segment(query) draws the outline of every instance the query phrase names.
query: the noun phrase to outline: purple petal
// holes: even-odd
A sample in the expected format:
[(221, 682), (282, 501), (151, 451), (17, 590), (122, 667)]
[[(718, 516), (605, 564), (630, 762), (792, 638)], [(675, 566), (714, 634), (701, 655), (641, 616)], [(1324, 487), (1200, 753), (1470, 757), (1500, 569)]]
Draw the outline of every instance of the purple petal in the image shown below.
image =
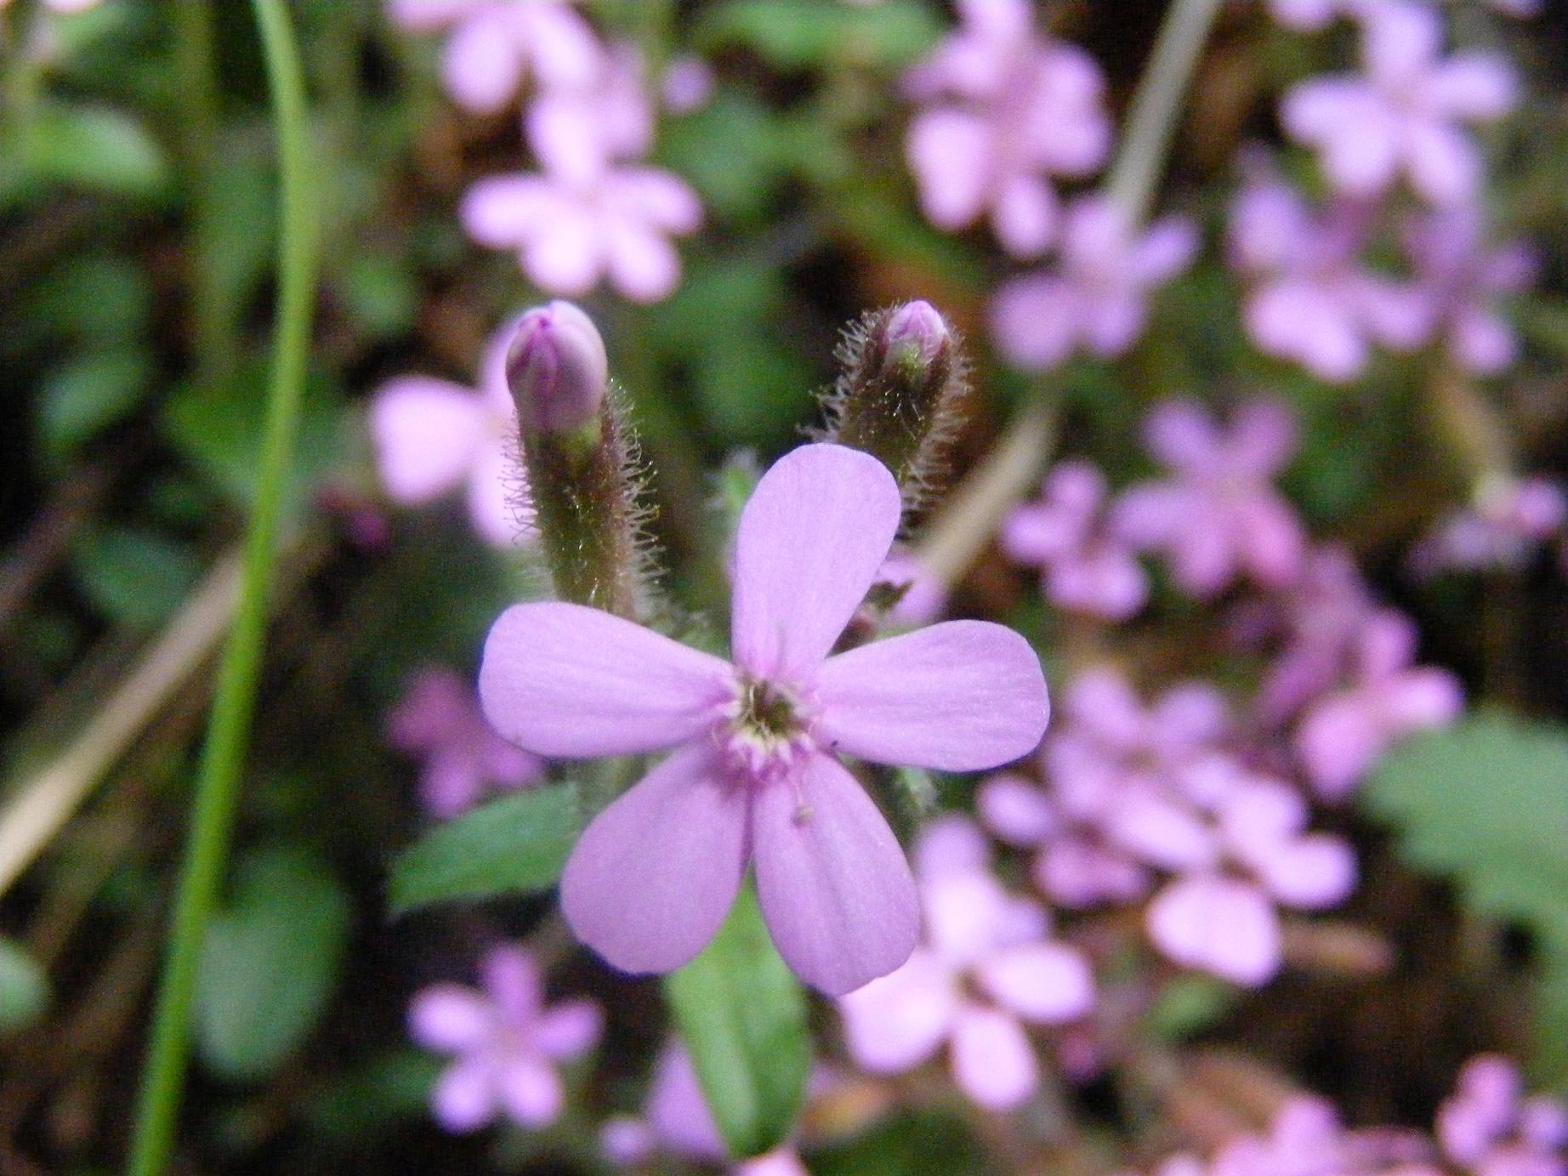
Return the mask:
[(1431, 96), (1444, 112), (1454, 118), (1480, 121), (1496, 119), (1508, 114), (1518, 103), (1520, 86), (1517, 72), (1503, 56), (1484, 53), (1468, 53), (1454, 56), (1435, 69), (1429, 79)]
[(558, 1075), (548, 1063), (538, 1057), (523, 1055), (510, 1058), (502, 1063), (496, 1077), (499, 1098), (507, 1114), (513, 1121), (526, 1128), (536, 1130), (547, 1126), (558, 1118), (564, 1106), (564, 1092)]
[(448, 1132), (465, 1133), (479, 1129), (493, 1120), (498, 1110), (496, 1076), (488, 1061), (473, 1058), (460, 1060), (446, 1069), (438, 1079), (431, 1096), (433, 1115)]
[(546, 231), (550, 224), (569, 210), (570, 202), (556, 185), (543, 177), (531, 175), (506, 175), (480, 179), (468, 189), (460, 204), (459, 217), (468, 235), (481, 245), (493, 248), (518, 248)]
[(816, 697), (822, 710), (815, 731), (825, 747), (873, 762), (960, 771), (982, 770), (1019, 758), (1037, 747), (1050, 717), (1048, 695), (1038, 657), (1022, 637), (1003, 626), (977, 621), (951, 621), (854, 649), (830, 659), (819, 672)]
[(483, 960), (482, 971), (485, 987), (498, 1008), (510, 1023), (521, 1026), (532, 1022), (538, 1014), (542, 1000), (543, 980), (536, 962), (526, 950), (515, 946), (501, 946), (491, 950)]
[(762, 784), (754, 799), (752, 836), (758, 892), (765, 919), (782, 957), (805, 982), (829, 995), (842, 995), (894, 970), (908, 959), (919, 936), (921, 904), (903, 851), (879, 810), (856, 780), (836, 760), (816, 754), (801, 764), (795, 777)]
[(369, 416), (370, 433), (376, 451), (378, 471), (389, 496), (399, 503), (415, 504), (425, 502), (459, 485), (472, 465), (483, 437), (486, 414), (479, 398), (470, 390), (444, 381), (423, 377), (402, 377), (390, 381), (376, 394)]
[(598, 1042), (603, 1026), (603, 1015), (597, 1004), (590, 1000), (581, 999), (556, 1003), (545, 1010), (534, 1025), (532, 1033), (532, 1043), (544, 1056), (557, 1060), (566, 1060), (587, 1052)]
[(660, 301), (671, 295), (679, 284), (681, 267), (679, 255), (668, 239), (654, 229), (632, 220), (619, 220), (607, 226), (606, 237), (607, 263), (610, 277), (616, 288), (630, 301), (647, 304)]
[(456, 984), (444, 983), (425, 988), (416, 995), (409, 1008), (409, 1032), (412, 1039), (423, 1048), (448, 1053), (465, 1053), (481, 1047), (491, 1037), (495, 1023), (495, 1008), (484, 995), (473, 989)]
[(497, 732), (535, 754), (576, 758), (637, 754), (664, 749), (691, 739), (715, 721), (730, 692), (733, 673), (725, 663), (629, 621), (592, 608), (558, 601), (514, 606), (501, 615), (487, 638), (480, 674), (480, 694), (486, 717)]
[(935, 108), (917, 117), (910, 126), (906, 147), (907, 160), (919, 183), (922, 209), (936, 227), (952, 231), (973, 223), (983, 211), (991, 162), (991, 131), (985, 121), (973, 115), (949, 108)]
[(1014, 1018), (998, 1010), (969, 1005), (961, 1010), (955, 1023), (952, 1040), (952, 1065), (956, 1084), (978, 1105), (994, 1111), (1015, 1110), (1033, 1094), (1038, 1084), (1038, 1070), (1034, 1052), (1024, 1031)]
[(1082, 301), (1073, 287), (1055, 275), (1043, 272), (1030, 274), (1003, 284), (992, 298), (990, 310), (990, 327), (999, 349), (1009, 362), (1025, 370), (1046, 370), (1056, 367), (1068, 357), (1077, 341), (1082, 313)]
[(889, 551), (901, 518), (901, 494), (891, 474), (873, 456), (838, 445), (814, 444), (798, 448), (775, 463), (763, 477), (743, 511), (735, 541), (732, 640), (736, 662), (760, 678), (802, 679), (820, 664), (859, 607)]
[(902, 1073), (928, 1060), (947, 1036), (956, 1011), (957, 987), (949, 969), (930, 952), (918, 948), (904, 965), (888, 975), (875, 980), (841, 998), (846, 1044), (857, 1065), (874, 1074)]
[(598, 282), (605, 265), (602, 219), (592, 210), (579, 204), (563, 202), (553, 211), (552, 220), (535, 230), (526, 243), (522, 256), (523, 266), (530, 279), (546, 292), (568, 297), (578, 297), (590, 291)]
[(1055, 809), (1046, 793), (1022, 776), (1003, 775), (987, 780), (978, 796), (978, 810), (986, 826), (996, 837), (1009, 844), (1022, 847), (1039, 845), (1060, 828), (1060, 822)]
[(492, 113), (501, 109), (517, 92), (522, 81), (523, 59), (510, 22), (503, 14), (479, 11), (462, 20), (452, 32), (443, 53), (442, 74), (447, 91), (460, 106), (475, 113)]
[(505, 445), (496, 440), (482, 444), (476, 456), (469, 478), (467, 501), (470, 518), (477, 533), (494, 547), (513, 547), (533, 538), (533, 529), (524, 520), (530, 509), (527, 505), (527, 488), (522, 466), (509, 454)]
[(1172, 961), (1248, 986), (1259, 986), (1274, 976), (1281, 963), (1280, 929), (1274, 907), (1258, 889), (1245, 883), (1213, 876), (1192, 876), (1173, 882), (1152, 901), (1147, 913), (1148, 930), (1155, 943)]
[(1449, 124), (1434, 121), (1415, 124), (1408, 131), (1407, 161), (1412, 187), (1434, 205), (1449, 206), (1466, 201), (1477, 192), (1483, 172), (1482, 160), (1476, 146), (1463, 131)]
[(1085, 1016), (1093, 1008), (1095, 996), (1093, 977), (1087, 962), (1081, 953), (1062, 944), (1046, 942), (1019, 946), (997, 953), (980, 964), (976, 970), (977, 981), (992, 998), (1023, 1019), (1040, 1024), (1058, 1024)]
[(1343, 901), (1355, 887), (1357, 876), (1356, 860), (1351, 847), (1339, 838), (1324, 834), (1313, 834), (1276, 847), (1258, 856), (1255, 866), (1262, 881), (1281, 903), (1299, 909), (1320, 909), (1334, 906)]
[(591, 821), (575, 847), (563, 873), (560, 891), (563, 914), (577, 937), (620, 970), (633, 973), (668, 972), (692, 960), (716, 934), (737, 895), (746, 863), (747, 790), (725, 776), (717, 750), (701, 739), (678, 750)]
[(1055, 234), (1059, 215), (1055, 193), (1045, 180), (1036, 175), (1022, 174), (1011, 177), (1005, 182), (995, 196), (992, 209), (992, 223), (998, 239), (1006, 251), (1015, 258), (1028, 259), (1039, 255), (1049, 246)]

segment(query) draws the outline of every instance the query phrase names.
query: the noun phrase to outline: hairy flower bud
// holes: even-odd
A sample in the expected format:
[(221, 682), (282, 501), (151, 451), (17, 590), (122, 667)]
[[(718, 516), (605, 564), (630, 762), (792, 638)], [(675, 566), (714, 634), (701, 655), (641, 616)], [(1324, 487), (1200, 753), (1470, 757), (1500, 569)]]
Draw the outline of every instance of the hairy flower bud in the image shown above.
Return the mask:
[(608, 362), (603, 340), (587, 315), (572, 303), (558, 300), (529, 311), (521, 318), (507, 360), (507, 378), (524, 432), (573, 433), (597, 422), (608, 384)]
[(914, 301), (870, 314), (849, 329), (838, 354), (843, 368), (830, 402), (829, 440), (871, 453), (894, 473), (909, 505), (916, 505), (929, 486), (939, 453), (958, 426), (957, 406), (964, 391), (963, 366), (954, 334), (939, 312), (925, 301)]

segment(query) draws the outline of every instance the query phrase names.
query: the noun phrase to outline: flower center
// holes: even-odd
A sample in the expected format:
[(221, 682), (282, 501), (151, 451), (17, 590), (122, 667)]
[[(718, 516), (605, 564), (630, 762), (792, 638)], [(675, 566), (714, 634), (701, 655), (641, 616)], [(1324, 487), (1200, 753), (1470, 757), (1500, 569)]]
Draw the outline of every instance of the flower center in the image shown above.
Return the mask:
[(727, 712), (727, 730), (722, 732), (727, 753), (735, 766), (754, 779), (768, 779), (780, 774), (811, 746), (807, 708), (796, 693), (777, 683), (742, 675), (737, 681), (735, 698)]

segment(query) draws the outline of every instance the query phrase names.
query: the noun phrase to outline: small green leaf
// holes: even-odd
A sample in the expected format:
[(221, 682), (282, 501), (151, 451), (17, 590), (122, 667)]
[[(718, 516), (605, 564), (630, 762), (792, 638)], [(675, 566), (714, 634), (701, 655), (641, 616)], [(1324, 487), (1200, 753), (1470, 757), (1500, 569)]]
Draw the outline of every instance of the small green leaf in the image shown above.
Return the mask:
[(894, 0), (871, 7), (850, 7), (833, 0), (736, 0), (728, 4), (715, 6), (697, 32), (699, 46), (707, 50), (738, 44), (751, 49), (769, 65), (782, 70), (796, 70), (848, 63), (895, 69), (911, 64), (933, 46), (941, 34), (941, 24), (926, 5)]
[(570, 784), (528, 791), (490, 802), (430, 832), (399, 856), (393, 864), (389, 884), (389, 902), (393, 914), (440, 902), (546, 889), (556, 882), (580, 830), (581, 819), (576, 788)]
[(49, 986), (44, 971), (30, 955), (11, 940), (0, 938), (0, 1037), (28, 1026), (41, 1017), (49, 1002)]
[(445, 1064), (446, 1060), (407, 1048), (389, 1051), (335, 1078), (311, 1103), (308, 1113), (313, 1131), (333, 1142), (351, 1143), (405, 1119), (417, 1118), (426, 1113), (431, 1090)]
[(76, 546), (73, 558), (74, 568), (84, 591), (104, 614), (120, 624), (144, 630), (157, 626), (173, 614), (197, 580), (201, 570), (200, 560), (190, 547), (155, 532), (128, 528), (99, 528), (86, 532)]
[(732, 1153), (738, 1158), (760, 1155), (788, 1139), (805, 1096), (812, 1056), (804, 991), (773, 946), (752, 888), (744, 888), (722, 930), (700, 957), (665, 980), (664, 990), (714, 1119)]
[(256, 851), (240, 865), (231, 907), (211, 923), (203, 949), (197, 999), (196, 1033), (202, 1059), (215, 1074), (232, 1081), (254, 1081), (268, 1076), (308, 1037), (324, 1011), (336, 984), (349, 931), (350, 909), (346, 892), (317, 858), (293, 847)]
[(141, 347), (128, 347), (81, 356), (50, 373), (42, 385), (39, 424), (43, 446), (54, 460), (64, 458), (104, 429), (127, 416), (138, 405), (152, 382), (153, 366), (150, 355)]
[(123, 112), (108, 108), (51, 104), (40, 109), (29, 125), (23, 155), (26, 171), (34, 182), (59, 184), (117, 195), (155, 196), (167, 188), (171, 169), (160, 145), (137, 120)]

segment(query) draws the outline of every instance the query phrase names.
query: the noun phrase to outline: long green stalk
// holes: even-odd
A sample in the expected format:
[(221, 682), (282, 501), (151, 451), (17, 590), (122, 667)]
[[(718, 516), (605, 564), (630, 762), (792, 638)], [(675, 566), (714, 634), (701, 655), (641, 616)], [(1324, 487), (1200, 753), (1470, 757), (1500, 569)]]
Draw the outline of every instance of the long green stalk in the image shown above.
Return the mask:
[(305, 88), (298, 48), (283, 0), (252, 0), (268, 69), (280, 159), (281, 197), (278, 256), (280, 290), (272, 372), (258, 486), (247, 542), (242, 598), (224, 654), (198, 780), (194, 815), (178, 892), (140, 1100), (130, 1171), (136, 1176), (161, 1176), (169, 1166), (185, 1079), (200, 953), (224, 872), (254, 708), (284, 489), (291, 465), (308, 358), (318, 259), (314, 195), (310, 172)]

